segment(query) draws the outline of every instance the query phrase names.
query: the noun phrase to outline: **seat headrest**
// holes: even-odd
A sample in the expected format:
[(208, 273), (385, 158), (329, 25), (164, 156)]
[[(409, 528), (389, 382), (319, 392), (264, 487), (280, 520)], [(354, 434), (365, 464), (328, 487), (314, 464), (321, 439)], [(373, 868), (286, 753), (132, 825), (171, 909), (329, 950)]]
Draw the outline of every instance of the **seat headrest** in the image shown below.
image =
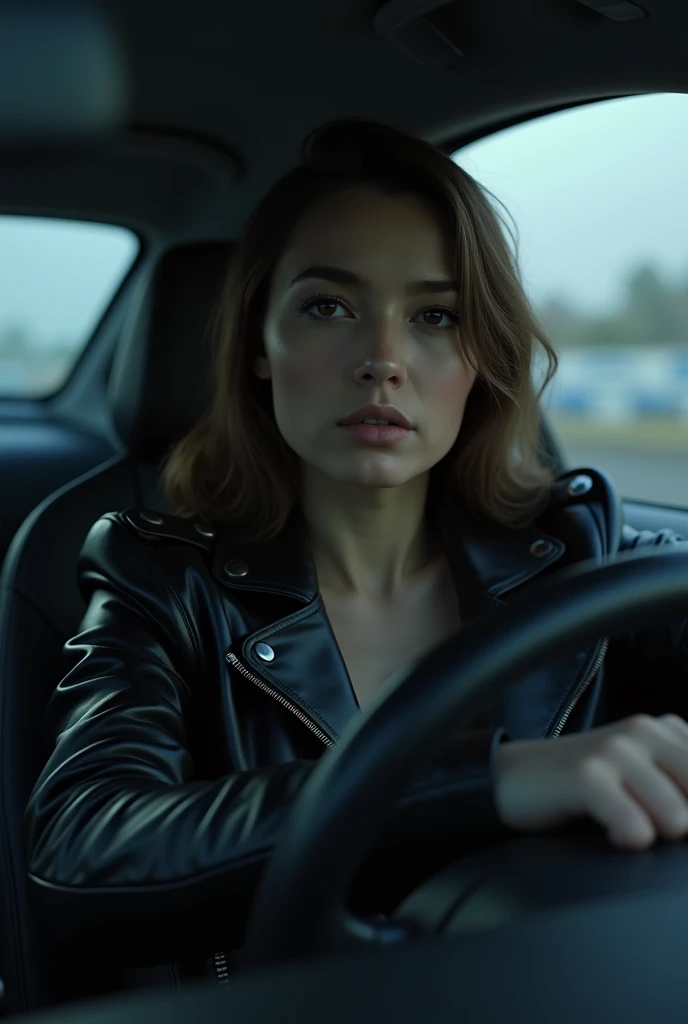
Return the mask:
[(108, 386), (108, 399), (118, 435), (133, 456), (147, 463), (157, 463), (195, 424), (208, 407), (211, 391), (213, 345), (211, 329), (228, 269), (232, 248), (230, 242), (209, 242), (179, 246), (167, 252), (147, 279), (140, 282), (115, 356)]

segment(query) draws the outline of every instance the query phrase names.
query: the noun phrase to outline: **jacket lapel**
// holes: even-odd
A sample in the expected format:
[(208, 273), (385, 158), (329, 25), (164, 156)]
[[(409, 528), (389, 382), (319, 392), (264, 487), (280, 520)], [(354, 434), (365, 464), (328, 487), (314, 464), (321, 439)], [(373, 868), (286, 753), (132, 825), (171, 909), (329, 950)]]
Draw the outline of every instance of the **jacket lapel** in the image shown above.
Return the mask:
[(567, 549), (564, 541), (548, 533), (535, 524), (521, 530), (511, 530), (494, 523), (477, 521), (462, 506), (455, 506), (449, 511), (443, 510), (438, 517), (438, 526), (452, 571), (461, 609), (462, 624), (481, 615), (498, 605), (502, 595), (528, 582), (544, 572), (560, 559)]
[[(271, 542), (249, 545), (235, 540), (229, 531), (223, 531), (216, 546), (213, 570), (217, 581), (235, 593), (278, 595), (286, 599), (282, 617), (268, 616), (261, 626), (240, 638), (240, 649), (234, 652), (252, 671), (303, 713), (335, 742), (359, 707), (351, 681), (318, 590), (317, 573), (302, 515), (295, 510), (283, 531)], [(561, 558), (566, 549), (565, 542), (534, 525), (519, 531), (508, 530), (496, 524), (480, 524), (459, 507), (439, 522), (452, 571), (464, 622), (481, 615), (501, 604), (503, 594), (537, 577)], [(270, 661), (265, 660), (266, 646)]]
[[(567, 472), (557, 480), (552, 490), (550, 503), (536, 523), (524, 530), (507, 530), (491, 524), (479, 525), (459, 509), (453, 517), (459, 528), (451, 529), (441, 520), (446, 547), (453, 550), (452, 565), (459, 566), (456, 582), (460, 600), (462, 583), (466, 592), (462, 606), (463, 622), (518, 599), (517, 589), (531, 584), (549, 570), (557, 571), (565, 566), (589, 560), (600, 564), (619, 550), (623, 513), (621, 502), (611, 480), (602, 471), (586, 468)], [(601, 637), (586, 648), (559, 654), (555, 664), (544, 664), (513, 685), (475, 724), (484, 727), (506, 726), (514, 739), (531, 739), (551, 735), (569, 707), (586, 689), (602, 663), (605, 638)]]
[(352, 717), (360, 710), (347, 669), (319, 593), (316, 568), (302, 515), (295, 509), (281, 533), (271, 541), (258, 544), (241, 544), (227, 531), (219, 537), (212, 570), (216, 579), (235, 593), (277, 595), (287, 599), (283, 604), (284, 614), (278, 617), (268, 615), (260, 627), (239, 638), (239, 650), (234, 653), (286, 700), (297, 707), (334, 742)]

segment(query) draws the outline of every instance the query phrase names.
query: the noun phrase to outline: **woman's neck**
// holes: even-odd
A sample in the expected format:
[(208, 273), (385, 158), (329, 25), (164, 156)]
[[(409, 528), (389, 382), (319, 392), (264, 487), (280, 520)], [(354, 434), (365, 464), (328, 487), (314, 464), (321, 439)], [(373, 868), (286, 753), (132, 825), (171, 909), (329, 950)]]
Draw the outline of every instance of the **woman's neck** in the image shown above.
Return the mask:
[(401, 596), (442, 556), (441, 546), (434, 532), (429, 529), (425, 512), (425, 488), (410, 489), (390, 488), (384, 493), (350, 489), (346, 495), (351, 500), (342, 502), (342, 494), (307, 492), (303, 500), (303, 512), (308, 526), (320, 589), (333, 595), (368, 598), (372, 601), (389, 603)]

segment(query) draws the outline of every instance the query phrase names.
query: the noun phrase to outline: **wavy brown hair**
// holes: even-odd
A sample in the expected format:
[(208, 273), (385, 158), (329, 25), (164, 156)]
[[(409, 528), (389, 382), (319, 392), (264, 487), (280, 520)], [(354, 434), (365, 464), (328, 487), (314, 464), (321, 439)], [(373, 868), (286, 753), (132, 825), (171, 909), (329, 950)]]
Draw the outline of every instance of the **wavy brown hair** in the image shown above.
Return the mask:
[[(547, 505), (555, 473), (553, 461), (546, 453), (540, 437), (540, 397), (557, 369), (557, 356), (531, 308), (520, 281), (513, 234), (490, 201), (493, 197), (439, 148), (391, 127), (357, 119), (328, 123), (306, 138), (300, 163), (275, 184), (253, 212), (236, 247), (219, 308), (214, 396), (207, 414), (172, 451), (163, 470), (164, 491), (178, 515), (239, 525), (248, 540), (269, 540), (281, 530), (299, 498), (299, 460), (281, 436), (274, 418), (270, 381), (258, 380), (253, 371), (255, 358), (262, 353), (263, 324), (273, 274), (293, 230), (308, 209), (328, 194), (350, 185), (369, 185), (392, 194), (411, 194), (424, 200), (440, 215), (455, 255), (455, 272), (460, 283), (460, 343), (478, 376), (466, 403), (460, 434), (450, 452), (431, 471), (428, 501), (449, 507), (457, 499), (474, 515), (517, 529), (529, 525)], [(546, 371), (537, 391), (532, 376), (536, 351), (545, 357)]]

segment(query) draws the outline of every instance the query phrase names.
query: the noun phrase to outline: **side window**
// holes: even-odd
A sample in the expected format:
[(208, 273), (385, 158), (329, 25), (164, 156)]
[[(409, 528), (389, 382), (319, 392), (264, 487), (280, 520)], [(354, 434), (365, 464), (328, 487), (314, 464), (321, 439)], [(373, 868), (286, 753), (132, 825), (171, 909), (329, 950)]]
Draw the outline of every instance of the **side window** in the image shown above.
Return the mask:
[(519, 262), (527, 292), (560, 358), (560, 369), (544, 396), (546, 416), (563, 447), (569, 466), (590, 464), (609, 471), (624, 497), (688, 507), (688, 109), (688, 95), (662, 94), (594, 103), (537, 119), (460, 149), (453, 158), (503, 203), (517, 231)]
[(59, 389), (65, 382), (111, 300), (135, 260), (139, 247), (138, 238), (129, 230), (115, 226), (35, 217), (0, 216), (0, 398), (44, 398)]

